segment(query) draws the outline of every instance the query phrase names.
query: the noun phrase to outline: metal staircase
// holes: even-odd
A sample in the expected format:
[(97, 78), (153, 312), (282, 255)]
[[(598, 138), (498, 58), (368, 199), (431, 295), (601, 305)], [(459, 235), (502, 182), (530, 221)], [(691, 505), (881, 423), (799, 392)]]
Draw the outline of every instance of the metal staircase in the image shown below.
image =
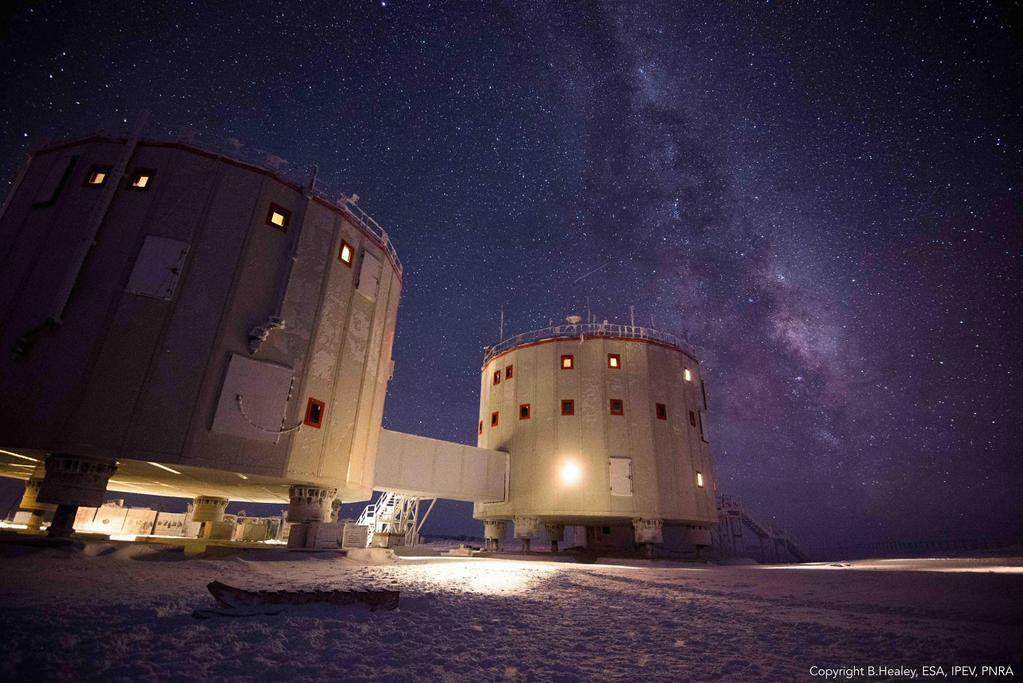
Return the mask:
[(430, 505), (421, 517), (419, 513), (420, 503), (427, 499), (402, 494), (390, 491), (383, 491), (377, 501), (366, 506), (357, 520), (357, 524), (368, 527), (368, 546), (389, 547), (396, 545), (416, 545), (419, 540), (422, 527), (436, 503), (436, 498), (430, 499)]
[(714, 532), (714, 546), (725, 556), (742, 556), (748, 554), (743, 539), (745, 526), (757, 536), (760, 546), (760, 559), (764, 562), (784, 562), (786, 553), (798, 562), (809, 562), (810, 558), (788, 533), (763, 522), (754, 515), (737, 500), (720, 494), (717, 499), (719, 522)]

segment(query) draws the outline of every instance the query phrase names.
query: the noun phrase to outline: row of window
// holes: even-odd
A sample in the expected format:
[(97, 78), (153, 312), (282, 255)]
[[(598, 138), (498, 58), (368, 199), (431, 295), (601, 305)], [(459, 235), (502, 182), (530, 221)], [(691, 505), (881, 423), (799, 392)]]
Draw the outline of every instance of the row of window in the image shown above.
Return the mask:
[[(702, 415), (693, 410), (689, 410), (689, 421), (691, 427), (698, 427), (703, 440), (707, 441), (703, 426)], [(609, 399), (609, 413), (613, 416), (624, 416), (624, 401), (620, 399)], [(574, 400), (570, 399), (561, 400), (561, 416), (575, 416)], [(666, 403), (655, 403), (655, 415), (658, 420), (668, 420)], [(529, 420), (531, 416), (531, 403), (519, 404), (519, 420)], [(499, 427), (500, 411), (493, 411), (491, 415), (491, 427)], [(482, 419), (479, 423), (479, 434), (483, 433), (483, 422)]]
[[(292, 212), (289, 210), (275, 203), (271, 203), (268, 209), (266, 220), (266, 224), (283, 232), (286, 232), (290, 224)], [(352, 267), (355, 251), (354, 246), (342, 239), (339, 247), (337, 260), (348, 267)]]
[[(137, 169), (128, 174), (128, 189), (144, 191), (150, 189), (155, 172), (153, 169)], [(110, 177), (113, 168), (109, 166), (97, 166), (93, 165), (87, 174), (84, 186), (89, 187), (101, 187), (106, 185)]]
[[(66, 160), (66, 164), (55, 164), (44, 179), (37, 192), (33, 202), (33, 207), (41, 207), (53, 205), (72, 174), (79, 157), (73, 156)], [(85, 176), (83, 187), (103, 187), (108, 183), (112, 172), (112, 167), (93, 165)], [(151, 169), (134, 169), (128, 176), (127, 188), (131, 190), (143, 191), (149, 189), (155, 171)]]
[[(38, 207), (52, 205), (70, 175), (79, 157), (70, 157), (66, 166), (53, 168), (43, 184), (33, 204)], [(156, 170), (139, 168), (130, 172), (127, 177), (127, 189), (137, 191), (148, 191), (152, 186)], [(277, 204), (271, 202), (266, 217), (266, 224), (282, 231), (287, 232), (293, 212)], [(95, 188), (105, 187), (111, 180), (112, 165), (92, 165), (85, 177), (84, 186)], [(342, 239), (338, 252), (338, 261), (348, 267), (352, 267), (355, 253), (355, 246)]]
[[(503, 374), (501, 369), (494, 370), (492, 385), (497, 385), (501, 383), (502, 379), (502, 373), (505, 380), (513, 379), (513, 366), (509, 365), (504, 368)], [(607, 356), (607, 367), (610, 369), (619, 369), (623, 366), (620, 354), (609, 353)], [(575, 368), (574, 357), (573, 353), (561, 355), (560, 366), (561, 370), (570, 370)], [(683, 380), (687, 382), (692, 382), (692, 371), (688, 368), (684, 368), (683, 373)]]

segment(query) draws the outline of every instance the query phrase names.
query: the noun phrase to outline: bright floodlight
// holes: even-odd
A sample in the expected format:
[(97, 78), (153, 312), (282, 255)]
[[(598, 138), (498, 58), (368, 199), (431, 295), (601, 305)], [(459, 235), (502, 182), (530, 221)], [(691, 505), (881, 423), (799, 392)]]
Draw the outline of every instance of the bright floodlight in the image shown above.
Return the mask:
[(571, 485), (578, 483), (581, 478), (581, 469), (577, 463), (573, 462), (566, 462), (561, 469), (561, 479), (564, 484)]

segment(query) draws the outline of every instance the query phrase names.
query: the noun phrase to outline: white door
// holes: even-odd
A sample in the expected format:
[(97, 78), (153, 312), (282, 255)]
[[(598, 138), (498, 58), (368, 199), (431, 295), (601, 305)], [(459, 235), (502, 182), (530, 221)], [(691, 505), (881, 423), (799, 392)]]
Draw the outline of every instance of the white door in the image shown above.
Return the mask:
[(611, 496), (632, 496), (633, 492), (632, 481), (632, 459), (623, 457), (611, 457), (609, 460), (610, 482)]

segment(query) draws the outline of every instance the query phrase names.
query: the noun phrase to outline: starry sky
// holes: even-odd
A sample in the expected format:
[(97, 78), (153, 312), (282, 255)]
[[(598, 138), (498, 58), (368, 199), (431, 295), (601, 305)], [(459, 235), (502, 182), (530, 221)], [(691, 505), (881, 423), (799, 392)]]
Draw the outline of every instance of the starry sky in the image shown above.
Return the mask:
[[(350, 193), (389, 231), (407, 269), (385, 426), (474, 444), (482, 346), (497, 340), (502, 305), (508, 334), (531, 330), (590, 307), (595, 318), (624, 322), (634, 304), (638, 322), (681, 334), (699, 349), (710, 394), (710, 423), (719, 487), (815, 548), (894, 540), (1004, 538), (1023, 533), (1023, 447), (1021, 259), (1023, 255), (1023, 72), (1018, 3), (789, 4), (577, 3), (238, 2), (172, 3), (114, 2), (10, 4), (0, 18), (0, 179), (7, 185), (27, 152), (49, 139), (124, 128), (143, 108), (151, 111), (147, 137), (188, 129), (212, 141), (231, 138), (280, 156), (300, 178), (315, 161), (323, 186)], [(434, 532), (478, 532), (467, 504), (449, 503), (433, 514)]]

